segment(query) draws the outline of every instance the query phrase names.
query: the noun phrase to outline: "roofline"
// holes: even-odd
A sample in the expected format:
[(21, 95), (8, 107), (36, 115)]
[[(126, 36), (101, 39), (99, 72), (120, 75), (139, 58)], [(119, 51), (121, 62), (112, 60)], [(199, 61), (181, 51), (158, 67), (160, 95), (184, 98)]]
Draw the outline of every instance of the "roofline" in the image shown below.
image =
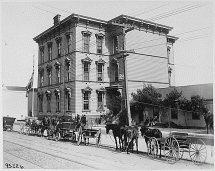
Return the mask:
[(61, 24), (65, 23), (66, 22), (70, 19), (75, 18), (83, 19), (96, 22), (99, 22), (103, 24), (107, 24), (107, 21), (103, 20), (90, 17), (77, 14), (74, 13), (70, 15), (61, 21), (60, 22), (59, 24), (54, 25), (37, 36), (33, 38), (34, 41), (48, 32), (53, 29), (57, 27)]
[(178, 40), (179, 38), (180, 37), (170, 36), (172, 35), (167, 35), (167, 38), (174, 39), (174, 40)]
[(168, 26), (153, 22), (152, 21), (144, 20), (130, 16), (122, 14), (122, 15), (116, 17), (108, 21), (109, 22), (111, 22), (117, 19), (124, 18), (130, 19), (133, 20), (140, 22), (142, 22), (148, 24), (155, 25), (169, 30), (169, 31), (173, 29), (173, 27)]
[(201, 84), (195, 84), (189, 85), (175, 86), (168, 87), (160, 88), (155, 88), (158, 89), (163, 89), (172, 88), (185, 87), (197, 86), (202, 85), (213, 85), (213, 83), (203, 83)]
[(156, 26), (169, 30), (169, 31), (173, 29), (173, 27), (168, 26), (156, 23), (150, 21), (144, 20), (137, 18), (126, 15), (123, 15), (123, 14), (108, 21), (103, 20), (99, 19), (86, 16), (73, 13), (61, 21), (60, 22), (59, 24), (54, 25), (37, 36), (32, 39), (35, 41), (40, 37), (44, 35), (53, 29), (66, 22), (73, 18), (77, 18), (91, 21), (96, 22), (98, 22), (104, 24), (111, 24), (111, 22), (117, 19), (124, 18), (128, 18), (128, 19), (136, 21), (142, 23), (142, 22), (146, 24), (150, 24), (151, 25)]

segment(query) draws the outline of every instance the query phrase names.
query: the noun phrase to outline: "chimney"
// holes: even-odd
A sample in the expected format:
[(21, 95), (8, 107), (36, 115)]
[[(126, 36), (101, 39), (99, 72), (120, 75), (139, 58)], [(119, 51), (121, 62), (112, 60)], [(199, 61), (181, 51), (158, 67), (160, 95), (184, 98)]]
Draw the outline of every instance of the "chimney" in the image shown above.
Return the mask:
[(61, 15), (57, 14), (53, 19), (54, 19), (54, 25), (59, 24), (60, 23), (60, 19)]

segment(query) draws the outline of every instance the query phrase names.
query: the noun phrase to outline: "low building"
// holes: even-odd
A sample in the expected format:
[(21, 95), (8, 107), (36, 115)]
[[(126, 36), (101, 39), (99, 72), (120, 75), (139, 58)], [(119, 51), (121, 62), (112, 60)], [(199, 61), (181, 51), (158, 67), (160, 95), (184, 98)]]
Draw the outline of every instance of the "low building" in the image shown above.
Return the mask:
[[(144, 111), (140, 111), (140, 113), (133, 113), (132, 115), (132, 119), (133, 119), (138, 123), (144, 122), (147, 117), (149, 118), (153, 118), (157, 115), (157, 118), (160, 123), (165, 124), (168, 122), (173, 122), (178, 125), (182, 127), (197, 127), (201, 128), (205, 127), (205, 124), (204, 117), (195, 113), (193, 113), (189, 111), (186, 112), (181, 110), (177, 110), (173, 113), (170, 108), (166, 108), (165, 112), (161, 112), (159, 107), (157, 106), (152, 105), (148, 104)], [(190, 97), (194, 95), (198, 95), (203, 98), (204, 98), (209, 111), (213, 114), (213, 84), (211, 83), (209, 84), (202, 84), (183, 86), (160, 88), (156, 89), (156, 91), (162, 95), (162, 99), (166, 98), (166, 94), (169, 94), (175, 88), (178, 92), (182, 92), (182, 96), (189, 100), (192, 98)]]
[[(211, 84), (202, 84), (183, 86), (173, 87), (163, 88), (159, 88), (158, 87), (157, 92), (161, 93), (163, 98), (168, 94), (175, 88), (178, 92), (182, 92), (182, 96), (189, 100), (190, 100), (191, 96), (195, 95), (199, 95), (201, 97), (205, 99), (208, 109), (212, 114), (213, 112), (213, 83), (209, 83)], [(160, 119), (162, 123), (165, 123), (169, 121), (173, 122), (180, 126), (197, 127), (205, 127), (205, 124), (204, 117), (193, 112), (184, 112), (180, 110), (179, 110), (173, 115), (172, 115), (170, 110), (168, 110), (168, 112), (166, 116), (162, 116)]]

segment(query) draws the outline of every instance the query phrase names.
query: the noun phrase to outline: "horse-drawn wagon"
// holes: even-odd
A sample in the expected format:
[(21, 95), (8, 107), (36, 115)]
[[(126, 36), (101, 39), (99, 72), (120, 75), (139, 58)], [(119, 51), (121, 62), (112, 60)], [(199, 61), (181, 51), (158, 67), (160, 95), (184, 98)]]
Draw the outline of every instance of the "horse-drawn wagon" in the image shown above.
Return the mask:
[(84, 143), (86, 146), (87, 142), (86, 142), (88, 139), (88, 145), (89, 143), (89, 139), (92, 138), (96, 139), (96, 143), (97, 147), (99, 147), (101, 143), (101, 128), (99, 129), (86, 128), (86, 125), (80, 125), (78, 129), (77, 143), (79, 146), (82, 141), (82, 137), (84, 139)]
[(71, 142), (75, 142), (76, 140), (77, 124), (77, 122), (73, 121), (69, 121), (71, 122), (62, 122), (58, 124), (56, 128), (57, 130), (56, 129), (55, 140), (57, 141), (61, 139), (62, 137), (65, 140), (71, 140)]
[(5, 131), (9, 129), (11, 131), (13, 131), (13, 125), (16, 118), (10, 117), (3, 117), (3, 130)]
[(153, 158), (158, 156), (158, 149), (163, 150), (164, 155), (167, 161), (172, 164), (180, 160), (183, 156), (184, 152), (188, 152), (191, 160), (195, 164), (199, 165), (203, 164), (206, 160), (207, 154), (207, 150), (204, 141), (193, 136), (188, 135), (188, 133), (177, 132), (173, 131), (175, 132), (170, 132), (169, 136), (165, 138), (162, 137), (160, 138), (151, 137), (147, 143), (147, 151), (149, 156), (153, 157)]

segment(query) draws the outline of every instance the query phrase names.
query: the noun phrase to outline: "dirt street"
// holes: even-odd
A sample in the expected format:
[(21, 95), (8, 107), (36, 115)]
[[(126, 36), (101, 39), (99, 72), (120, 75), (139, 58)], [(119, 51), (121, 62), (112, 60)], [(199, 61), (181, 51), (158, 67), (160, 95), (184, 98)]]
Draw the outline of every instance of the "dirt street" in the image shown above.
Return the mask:
[[(181, 160), (175, 164), (171, 164), (167, 163), (165, 159), (154, 159), (149, 158), (146, 154), (141, 153), (137, 154), (135, 153), (127, 154), (124, 152), (117, 152), (113, 146), (102, 145), (99, 149), (92, 142), (88, 146), (82, 145), (78, 146), (77, 144), (66, 141), (61, 141), (57, 142), (52, 140), (47, 140), (41, 137), (24, 135), (16, 132), (3, 131), (3, 168), (12, 168), (39, 169), (74, 169), (89, 170), (93, 169), (104, 170), (167, 170), (179, 169), (181, 170), (188, 169), (213, 169), (214, 165), (209, 164), (205, 164), (201, 166), (197, 166), (190, 161), (185, 160)], [(102, 141), (105, 145), (105, 140), (111, 139), (105, 135), (102, 135)]]

